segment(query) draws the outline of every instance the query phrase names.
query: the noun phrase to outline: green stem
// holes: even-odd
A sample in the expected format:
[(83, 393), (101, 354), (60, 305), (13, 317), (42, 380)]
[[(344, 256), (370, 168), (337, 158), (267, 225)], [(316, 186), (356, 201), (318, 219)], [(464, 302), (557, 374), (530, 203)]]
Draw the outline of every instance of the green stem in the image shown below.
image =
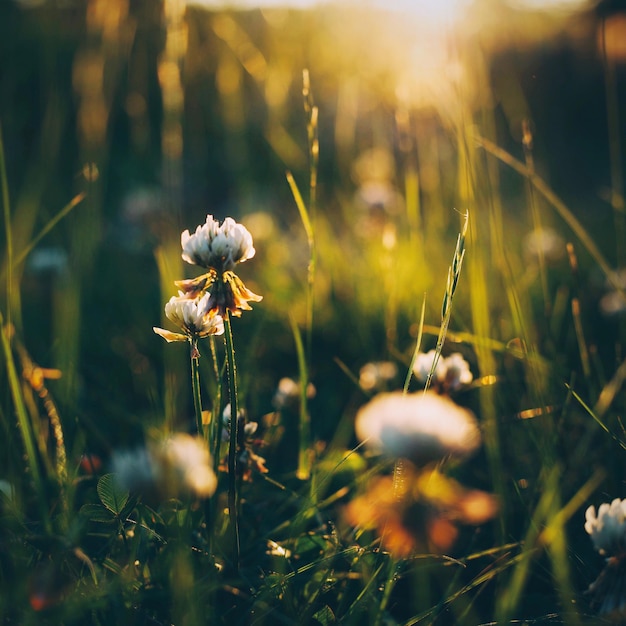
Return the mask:
[(226, 311), (224, 322), (227, 366), (229, 387), (229, 396), (231, 412), (230, 423), (230, 434), (228, 458), (228, 507), (233, 537), (233, 566), (238, 572), (239, 558), (239, 537), (238, 518), (237, 485), (238, 421), (237, 387), (235, 357), (230, 319), (230, 312)]
[(19, 377), (12, 354), (10, 336), (11, 329), (5, 323), (2, 315), (0, 312), (0, 340), (2, 344), (11, 394), (14, 402), (14, 406), (18, 420), (18, 424), (22, 437), (27, 460), (30, 472), (38, 498), (44, 524), (46, 531), (51, 532), (51, 527), (47, 504), (45, 498), (45, 485), (39, 468), (37, 451), (31, 424), (22, 393)]
[(5, 160), (4, 147), (2, 133), (2, 129), (0, 126), (0, 192), (2, 200), (5, 231), (7, 263), (6, 286), (7, 328), (12, 327), (12, 322), (13, 278), (13, 247), (12, 228), (10, 206), (8, 183)]
[(210, 443), (215, 473), (218, 474), (220, 454), (222, 427), (221, 402), (221, 385), (220, 383), (223, 372), (219, 365), (218, 356), (215, 341), (215, 336), (210, 336), (210, 345), (213, 367), (213, 371), (215, 376), (216, 386), (215, 396), (213, 400), (213, 406), (210, 430)]
[(197, 346), (197, 339), (191, 339), (191, 346), (190, 356), (191, 364), (191, 378), (194, 409), (198, 434), (204, 438), (204, 434), (202, 418), (202, 408), (200, 391), (199, 368), (199, 354)]
[(391, 598), (392, 593), (397, 579), (396, 576), (396, 571), (398, 563), (397, 559), (390, 557), (388, 565), (388, 574), (383, 588), (383, 592), (376, 616), (375, 621), (375, 625), (377, 626), (382, 623), (382, 618)]
[(298, 465), (296, 474), (299, 479), (306, 480), (310, 477), (311, 471), (311, 463), (310, 444), (311, 434), (310, 419), (308, 411), (307, 402), (308, 373), (306, 356), (300, 332), (296, 321), (294, 317), (290, 315), (290, 321), (295, 342), (298, 361), (300, 384), (300, 401), (299, 446)]

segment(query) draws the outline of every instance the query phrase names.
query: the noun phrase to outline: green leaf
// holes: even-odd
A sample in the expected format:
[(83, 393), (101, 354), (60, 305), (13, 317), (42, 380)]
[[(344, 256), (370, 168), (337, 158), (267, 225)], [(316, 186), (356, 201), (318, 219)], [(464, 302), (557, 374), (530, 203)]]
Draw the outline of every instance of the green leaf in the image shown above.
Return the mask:
[(115, 474), (106, 474), (99, 479), (97, 486), (97, 491), (103, 505), (110, 511), (116, 515), (120, 515), (129, 498), (129, 492), (120, 486)]
[(337, 622), (334, 614), (328, 605), (326, 605), (323, 607), (313, 615), (313, 618), (323, 626), (328, 626)]
[(80, 515), (86, 518), (90, 521), (99, 522), (104, 522), (108, 523), (113, 522), (115, 518), (111, 511), (99, 504), (85, 504), (80, 509)]

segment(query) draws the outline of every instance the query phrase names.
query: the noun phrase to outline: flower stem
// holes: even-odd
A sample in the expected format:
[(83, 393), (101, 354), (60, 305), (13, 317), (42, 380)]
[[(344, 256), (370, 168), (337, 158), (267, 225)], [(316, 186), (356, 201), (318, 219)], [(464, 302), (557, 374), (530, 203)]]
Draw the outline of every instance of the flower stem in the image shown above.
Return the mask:
[(210, 346), (212, 358), (213, 368), (216, 384), (216, 389), (215, 396), (213, 400), (213, 407), (211, 419), (210, 434), (209, 438), (214, 467), (213, 468), (217, 476), (220, 457), (220, 449), (222, 430), (221, 403), (221, 379), (223, 374), (223, 370), (219, 364), (217, 351), (215, 341), (215, 336), (210, 336)]
[(238, 418), (237, 387), (235, 357), (230, 319), (230, 312), (226, 311), (224, 318), (224, 330), (229, 388), (229, 396), (231, 412), (230, 423), (230, 434), (228, 458), (228, 506), (233, 543), (233, 566), (238, 572), (239, 560), (239, 539), (237, 489), (237, 471)]
[(202, 437), (204, 437), (202, 418), (202, 408), (200, 391), (199, 368), (199, 354), (197, 346), (197, 340), (193, 339), (191, 342), (191, 351), (190, 355), (191, 365), (191, 378), (194, 409), (198, 434)]

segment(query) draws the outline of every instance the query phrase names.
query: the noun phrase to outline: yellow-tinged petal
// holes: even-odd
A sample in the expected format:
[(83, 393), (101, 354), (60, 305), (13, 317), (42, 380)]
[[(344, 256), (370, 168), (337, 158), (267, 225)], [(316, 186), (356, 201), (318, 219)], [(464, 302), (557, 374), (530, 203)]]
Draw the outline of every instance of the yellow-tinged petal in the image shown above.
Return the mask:
[(189, 338), (185, 335), (178, 333), (173, 332), (157, 327), (153, 327), (153, 331), (165, 339), (169, 343), (173, 342), (188, 341)]

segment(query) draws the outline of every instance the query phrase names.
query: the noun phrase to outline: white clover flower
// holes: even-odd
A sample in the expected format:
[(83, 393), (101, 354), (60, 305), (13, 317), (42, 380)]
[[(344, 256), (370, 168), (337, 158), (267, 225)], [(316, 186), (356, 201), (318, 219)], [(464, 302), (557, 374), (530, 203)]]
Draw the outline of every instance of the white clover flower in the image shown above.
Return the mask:
[(215, 491), (217, 484), (217, 479), (211, 466), (211, 457), (205, 440), (199, 437), (194, 437), (185, 433), (178, 433), (165, 440), (156, 452), (164, 467), (168, 482), (178, 482), (181, 486), (199, 497), (210, 497)]
[(362, 389), (366, 391), (381, 390), (386, 388), (387, 384), (392, 381), (397, 375), (397, 366), (394, 362), (383, 361), (381, 362), (373, 362), (367, 363), (360, 369), (359, 376), (359, 383)]
[(566, 250), (565, 240), (553, 229), (549, 228), (540, 228), (534, 230), (526, 235), (523, 242), (524, 253), (527, 260), (531, 262), (538, 260), (541, 256), (548, 262), (556, 262), (565, 256)]
[[(431, 350), (426, 353), (418, 353), (413, 366), (413, 372), (416, 378), (422, 382), (426, 382), (427, 379), (432, 367), (436, 354), (436, 350)], [(436, 366), (433, 378), (434, 381), (443, 381), (445, 377), (446, 369), (444, 362), (444, 358), (440, 356)]]
[(185, 493), (205, 498), (209, 497), (216, 491), (217, 479), (212, 468), (211, 457), (204, 439), (184, 433), (176, 433), (159, 442), (151, 442), (146, 446), (130, 451), (115, 451), (112, 457), (112, 470), (116, 475), (119, 483), (127, 489), (148, 494), (157, 494), (163, 497), (176, 497)]
[(453, 353), (444, 359), (445, 372), (444, 381), (444, 386), (451, 391), (455, 391), (469, 384), (473, 381), (473, 375), (467, 362), (460, 353)]
[(210, 296), (208, 292), (199, 299), (193, 300), (185, 297), (183, 293), (179, 291), (179, 297), (173, 295), (165, 306), (166, 317), (180, 328), (184, 334), (176, 333), (157, 327), (153, 327), (154, 332), (161, 336), (168, 342), (193, 340), (213, 335), (221, 335), (224, 331), (223, 318), (214, 312), (206, 312)]
[(626, 298), (620, 291), (610, 291), (601, 298), (599, 304), (600, 309), (603, 315), (609, 317), (621, 314), (626, 311)]
[(247, 289), (244, 283), (233, 271), (237, 264), (252, 258), (255, 254), (251, 233), (244, 227), (228, 216), (221, 225), (211, 215), (207, 215), (205, 224), (198, 226), (193, 235), (187, 229), (181, 234), (182, 258), (189, 263), (207, 268), (208, 272), (196, 278), (174, 281), (188, 299), (195, 299), (210, 291), (210, 296), (206, 304), (205, 313), (214, 312), (223, 317), (229, 312), (235, 316), (240, 316), (242, 310), (251, 310), (250, 301), (259, 302), (263, 298)]
[[(472, 382), (473, 376), (468, 364), (460, 353), (454, 353), (447, 357), (440, 356), (436, 366), (432, 380), (433, 388), (447, 393), (457, 391)], [(418, 354), (413, 367), (413, 372), (416, 378), (422, 382), (426, 382), (436, 353), (435, 349), (428, 352)]]
[(407, 458), (420, 465), (449, 456), (462, 457), (476, 450), (481, 442), (480, 430), (473, 414), (469, 411), (456, 405), (453, 401), (432, 391), (426, 393), (404, 394), (397, 392), (380, 394), (359, 410), (356, 419), (356, 432), (359, 438), (373, 448), (391, 456)]
[(589, 506), (585, 513), (585, 531), (590, 535), (595, 548), (601, 555), (613, 556), (626, 552), (626, 499), (622, 500), (616, 498), (610, 503), (604, 503), (599, 506), (597, 513), (594, 506)]
[[(230, 402), (225, 405), (223, 410), (222, 417), (223, 424), (226, 425), (230, 424), (231, 419), (232, 415), (232, 410)], [(246, 419), (246, 412), (244, 408), (238, 408), (238, 419), (241, 421)]]
[[(281, 410), (288, 408), (294, 408), (300, 400), (300, 383), (288, 377), (283, 377), (280, 380), (272, 401), (275, 408)], [(307, 399), (311, 399), (315, 397), (316, 393), (316, 389), (312, 382), (308, 382), (306, 390), (306, 395)]]
[(233, 271), (237, 263), (241, 263), (253, 257), (255, 253), (251, 234), (245, 227), (228, 216), (221, 225), (211, 215), (207, 215), (205, 224), (198, 226), (193, 235), (187, 229), (181, 234), (182, 258), (189, 263), (207, 268), (212, 268), (219, 272)]
[(115, 474), (120, 485), (126, 489), (133, 491), (151, 489), (158, 481), (160, 477), (160, 469), (153, 456), (147, 448), (144, 447), (133, 450), (115, 450), (111, 457), (111, 471)]

